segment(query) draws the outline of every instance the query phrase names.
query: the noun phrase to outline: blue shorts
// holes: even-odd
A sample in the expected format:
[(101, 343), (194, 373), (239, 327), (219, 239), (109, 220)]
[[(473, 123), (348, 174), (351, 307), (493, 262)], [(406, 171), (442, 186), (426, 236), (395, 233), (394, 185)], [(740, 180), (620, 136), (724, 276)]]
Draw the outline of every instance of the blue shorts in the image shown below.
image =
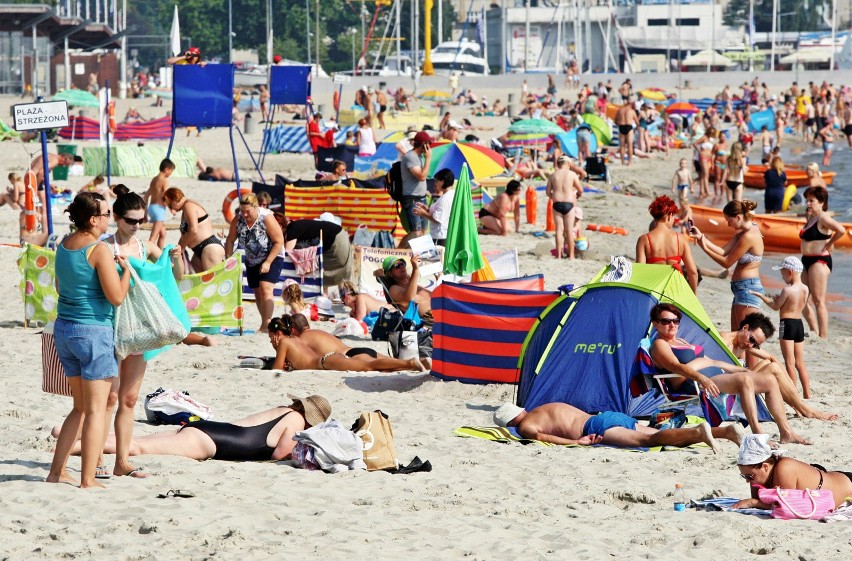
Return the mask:
[(608, 430), (615, 427), (622, 427), (631, 430), (635, 430), (637, 420), (625, 414), (617, 412), (605, 411), (589, 418), (584, 425), (583, 430), (583, 436), (594, 434), (602, 436)]
[(167, 216), (166, 211), (166, 207), (162, 205), (151, 203), (148, 207), (148, 217), (151, 222), (165, 222)]
[(247, 283), (250, 288), (254, 289), (258, 288), (261, 282), (266, 282), (274, 284), (279, 282), (281, 273), (285, 262), (281, 256), (275, 258), (271, 264), (268, 272), (264, 274), (260, 274), (260, 268), (262, 264), (251, 266), (246, 265), (246, 273)]
[(81, 377), (87, 381), (101, 380), (118, 376), (118, 363), (115, 355), (114, 338), (114, 329), (111, 325), (107, 326), (82, 324), (61, 319), (56, 319), (54, 328), (55, 345), (59, 359), (63, 367), (66, 377)]
[(420, 231), (427, 230), (428, 226), (426, 218), (414, 214), (413, 210), (418, 203), (426, 204), (426, 197), (412, 196), (403, 196), (401, 203), (401, 219), (404, 227), (408, 233), (419, 230)]
[(737, 305), (755, 308), (761, 308), (761, 300), (756, 296), (748, 291), (756, 291), (764, 294), (764, 291), (760, 279), (756, 277), (754, 278), (746, 278), (731, 282), (731, 290), (734, 296), (733, 301), (733, 305)]

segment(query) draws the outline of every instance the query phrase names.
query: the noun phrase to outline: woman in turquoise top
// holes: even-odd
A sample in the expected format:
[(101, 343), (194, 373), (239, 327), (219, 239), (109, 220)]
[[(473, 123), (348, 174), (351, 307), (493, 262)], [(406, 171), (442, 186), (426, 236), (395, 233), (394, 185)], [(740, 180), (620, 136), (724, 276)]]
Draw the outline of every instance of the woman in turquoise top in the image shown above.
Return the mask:
[[(175, 281), (183, 276), (182, 248), (167, 246), (165, 250), (153, 242), (139, 239), (136, 235), (146, 216), (145, 203), (141, 196), (132, 192), (124, 185), (116, 185), (115, 190), (117, 197), (113, 207), (113, 217), (117, 226), (116, 233), (105, 239), (114, 255), (127, 259), (143, 280), (156, 284), (167, 303), (186, 327), (190, 328), (190, 321)], [(125, 475), (138, 478), (149, 477), (130, 463), (129, 449), (133, 431), (134, 411), (148, 362), (162, 350), (129, 355), (119, 363), (119, 384), (110, 394), (108, 412), (118, 403), (115, 420), (116, 456), (113, 474), (119, 476)], [(211, 338), (194, 333), (188, 336), (184, 343), (210, 346), (215, 343)], [(98, 477), (110, 477), (107, 466), (98, 465)]]
[[(130, 274), (124, 257), (114, 257), (107, 245), (97, 241), (107, 230), (111, 213), (103, 196), (97, 193), (85, 192), (77, 195), (66, 210), (77, 230), (61, 242), (57, 250), (55, 272), (59, 297), (54, 332), (57, 353), (72, 391), (74, 406), (62, 426), (47, 482), (77, 483), (67, 472), (67, 460), (79, 432), (81, 437), (82, 462), (80, 488), (103, 487), (95, 478), (97, 462), (102, 450), (106, 431), (106, 408), (108, 396), (118, 371), (115, 355), (113, 325), (114, 308), (123, 302), (130, 285)], [(125, 271), (120, 278), (115, 266), (116, 261)]]

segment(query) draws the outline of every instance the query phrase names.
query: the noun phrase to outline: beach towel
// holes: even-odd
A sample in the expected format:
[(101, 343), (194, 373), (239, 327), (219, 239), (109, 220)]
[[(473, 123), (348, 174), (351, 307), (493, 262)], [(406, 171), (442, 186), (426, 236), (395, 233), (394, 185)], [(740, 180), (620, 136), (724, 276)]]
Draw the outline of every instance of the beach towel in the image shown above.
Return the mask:
[(847, 500), (838, 507), (830, 514), (820, 520), (820, 522), (832, 523), (833, 522), (847, 522), (852, 521), (852, 499), (847, 497)]
[(751, 515), (766, 518), (771, 518), (771, 511), (762, 509), (752, 508), (747, 508), (735, 509), (731, 506), (742, 499), (737, 498), (724, 497), (718, 497), (709, 499), (695, 500), (691, 500), (690, 506), (698, 510), (722, 512), (732, 512), (740, 514)]
[(317, 245), (304, 248), (295, 248), (289, 251), (289, 255), (295, 267), (295, 274), (301, 277), (301, 283), (304, 283), (305, 276), (313, 272), (319, 268), (317, 256), (318, 256)]

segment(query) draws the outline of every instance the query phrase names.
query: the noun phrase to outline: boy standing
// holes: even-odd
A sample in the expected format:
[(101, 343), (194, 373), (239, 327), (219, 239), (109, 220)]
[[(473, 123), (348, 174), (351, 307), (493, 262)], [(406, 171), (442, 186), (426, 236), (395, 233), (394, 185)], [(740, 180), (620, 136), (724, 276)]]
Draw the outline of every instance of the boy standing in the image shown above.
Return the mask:
[(676, 171), (672, 179), (672, 194), (677, 193), (679, 202), (682, 204), (689, 201), (689, 195), (693, 190), (693, 181), (691, 172), (689, 168), (688, 159), (682, 158), (679, 163), (679, 167)]
[(804, 342), (805, 332), (802, 317), (802, 312), (808, 300), (809, 290), (807, 286), (801, 282), (801, 273), (803, 269), (803, 265), (800, 259), (794, 256), (790, 256), (785, 258), (780, 266), (772, 268), (781, 271), (782, 278), (787, 285), (774, 299), (752, 291), (770, 307), (775, 310), (780, 310), (779, 341), (787, 372), (795, 386), (797, 379), (797, 372), (802, 384), (803, 397), (808, 400), (811, 396), (809, 384), (809, 375), (804, 363)]
[(172, 174), (175, 168), (175, 164), (169, 159), (163, 159), (159, 167), (159, 173), (151, 181), (148, 189), (143, 198), (148, 206), (148, 217), (152, 225), (149, 241), (155, 243), (158, 247), (163, 248), (165, 244), (166, 233), (165, 222), (167, 216), (165, 202), (163, 197), (165, 192), (169, 187), (169, 178)]

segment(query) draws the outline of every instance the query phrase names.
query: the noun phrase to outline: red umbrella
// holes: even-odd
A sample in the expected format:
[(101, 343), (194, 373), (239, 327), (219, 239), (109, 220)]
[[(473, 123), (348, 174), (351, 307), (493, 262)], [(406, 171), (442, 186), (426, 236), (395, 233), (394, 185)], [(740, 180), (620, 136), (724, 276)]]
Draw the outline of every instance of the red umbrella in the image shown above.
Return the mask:
[(671, 115), (675, 114), (682, 115), (692, 115), (700, 112), (700, 109), (692, 103), (682, 101), (678, 101), (671, 104), (665, 110), (667, 114)]

